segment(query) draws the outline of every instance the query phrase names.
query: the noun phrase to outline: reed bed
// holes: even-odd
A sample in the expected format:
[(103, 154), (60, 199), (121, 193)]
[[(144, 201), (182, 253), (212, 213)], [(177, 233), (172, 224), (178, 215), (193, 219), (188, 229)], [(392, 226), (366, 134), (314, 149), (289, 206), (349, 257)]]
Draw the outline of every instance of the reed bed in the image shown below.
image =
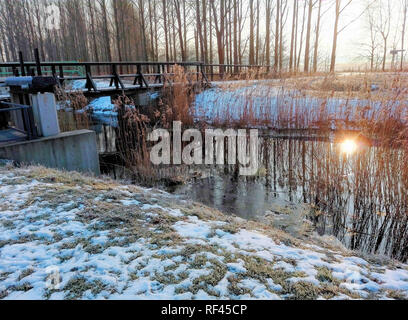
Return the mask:
[(264, 177), (258, 178), (272, 190), (286, 190), (288, 199), (292, 201), (301, 201), (310, 205), (310, 216), (314, 221), (320, 234), (334, 234), (352, 249), (372, 253), (389, 255), (404, 262), (408, 259), (408, 172), (407, 155), (404, 149), (385, 146), (375, 147), (362, 147), (353, 155), (345, 155), (338, 144), (318, 141), (306, 141), (286, 139), (261, 139), (260, 160), (266, 173)]
[(193, 103), (196, 92), (200, 90), (200, 78), (195, 78), (182, 67), (175, 65), (166, 77), (166, 84), (163, 89), (161, 98), (157, 105), (146, 108), (135, 105), (133, 101), (127, 97), (121, 97), (117, 100), (114, 103), (118, 112), (118, 126), (116, 134), (117, 139), (116, 144), (118, 150), (127, 168), (131, 170), (133, 180), (146, 185), (150, 185), (164, 184), (168, 185), (182, 183), (186, 178), (188, 169), (180, 167), (177, 168), (165, 166), (161, 167), (153, 167), (150, 160), (150, 151), (154, 144), (147, 141), (148, 134), (157, 128), (163, 128), (171, 130), (173, 121), (181, 121), (185, 129), (194, 125), (193, 110)]

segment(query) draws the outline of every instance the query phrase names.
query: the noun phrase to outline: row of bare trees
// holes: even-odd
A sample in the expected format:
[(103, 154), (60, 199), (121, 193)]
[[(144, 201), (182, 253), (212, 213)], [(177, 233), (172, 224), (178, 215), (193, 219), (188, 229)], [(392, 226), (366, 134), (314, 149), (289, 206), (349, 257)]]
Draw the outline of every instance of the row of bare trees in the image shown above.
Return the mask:
[(391, 60), (390, 69), (398, 70), (403, 70), (406, 53), (406, 33), (408, 13), (408, 0), (365, 0), (365, 7), (364, 14), (367, 36), (366, 41), (361, 44), (362, 50), (361, 55), (368, 63), (368, 69), (372, 71), (379, 70), (385, 71), (388, 68), (387, 61)]
[[(159, 61), (202, 61), (208, 64), (233, 64), (268, 65), (275, 71), (315, 72), (323, 68), (322, 62), (324, 57), (320, 48), (322, 27), (322, 18), (328, 16), (334, 23), (329, 70), (335, 71), (338, 35), (363, 14), (367, 14), (372, 25), (371, 39), (381, 35), (384, 41), (384, 68), (388, 48), (387, 42), (390, 31), (390, 17), (384, 8), (384, 2), (391, 0), (367, 0), (367, 8), (354, 20), (342, 22), (342, 16), (354, 0), (12, 0), (0, 0), (0, 32), (2, 36), (0, 42), (0, 61), (18, 61), (18, 51), (22, 50), (26, 59), (32, 59), (33, 48), (38, 47), (43, 60), (120, 61), (140, 60)], [(372, 52), (371, 60), (374, 69), (378, 40), (374, 39), (372, 43), (365, 44)], [(407, 0), (397, 0), (402, 2), (406, 17)], [(405, 18), (402, 39), (404, 45)]]

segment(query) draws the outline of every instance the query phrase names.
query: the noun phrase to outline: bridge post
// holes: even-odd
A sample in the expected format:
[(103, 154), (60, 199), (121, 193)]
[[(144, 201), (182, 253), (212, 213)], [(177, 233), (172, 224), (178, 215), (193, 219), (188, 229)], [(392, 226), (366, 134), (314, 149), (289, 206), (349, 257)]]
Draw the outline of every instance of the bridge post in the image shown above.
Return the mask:
[(208, 85), (209, 83), (205, 68), (204, 64), (202, 63), (201, 62), (200, 66), (202, 78), (202, 85), (204, 82)]
[(115, 77), (113, 78), (116, 89), (119, 89), (119, 82), (117, 78), (117, 66), (116, 64), (112, 64), (112, 75)]
[(57, 76), (56, 71), (56, 67), (53, 65), (51, 68), (52, 76), (56, 78)]
[(38, 76), (42, 76), (41, 64), (40, 60), (39, 51), (37, 47), (34, 51), (35, 59), (37, 70), (37, 74)]
[(154, 82), (158, 81), (158, 83), (162, 83), (161, 76), (161, 65), (157, 65), (156, 71), (158, 74), (158, 76), (156, 76), (156, 81)]
[(64, 73), (63, 66), (61, 65), (59, 65), (59, 81), (61, 85), (64, 83)]
[(22, 76), (26, 76), (26, 74), (24, 66), (24, 62), (23, 55), (22, 51), (19, 51), (19, 56), (20, 64), (21, 74)]
[(97, 91), (97, 88), (95, 83), (93, 79), (92, 78), (91, 70), (91, 66), (87, 64), (86, 66), (85, 64), (86, 74), (86, 87), (88, 90), (89, 92), (92, 88), (95, 91)]
[(136, 83), (138, 83), (141, 89), (143, 87), (143, 83), (147, 89), (149, 87), (149, 83), (147, 81), (144, 77), (142, 70), (142, 66), (141, 64), (137, 64), (137, 74), (134, 81), (134, 85), (136, 85)]
[[(137, 77), (135, 80), (140, 87), (144, 86), (143, 85), (142, 76), (141, 78), (142, 73), (141, 66), (140, 64), (137, 64)], [(137, 82), (136, 80), (137, 79)]]

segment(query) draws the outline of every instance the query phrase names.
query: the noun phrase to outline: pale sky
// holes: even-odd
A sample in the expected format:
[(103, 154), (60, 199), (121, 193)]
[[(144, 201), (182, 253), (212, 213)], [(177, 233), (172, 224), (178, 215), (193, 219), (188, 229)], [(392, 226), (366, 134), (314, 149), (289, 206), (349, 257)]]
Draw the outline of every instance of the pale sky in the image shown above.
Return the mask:
[[(343, 31), (339, 35), (338, 42), (337, 63), (345, 63), (362, 62), (361, 54), (363, 47), (361, 44), (369, 40), (370, 36), (368, 29), (367, 17), (364, 13), (360, 18), (351, 24)], [(390, 0), (392, 5), (392, 11), (391, 28), (388, 42), (388, 52), (392, 49), (395, 43), (398, 50), (401, 36), (402, 22), (402, 14), (399, 6), (400, 0)], [(333, 32), (334, 22), (334, 8), (331, 8), (324, 16), (322, 20), (322, 34), (320, 39), (321, 53), (328, 56), (331, 52)], [(340, 19), (339, 30), (343, 27), (360, 16), (360, 15), (372, 0), (353, 0), (349, 7), (345, 10)], [(325, 7), (334, 1), (331, 0), (323, 0), (326, 2)], [(382, 41), (380, 36), (378, 36), (379, 43), (382, 45)], [(342, 0), (343, 6), (349, 0)], [(379, 0), (385, 3), (389, 0)]]
[[(362, 14), (370, 3), (371, 5), (374, 0), (352, 0), (351, 4), (344, 10), (340, 18), (339, 30), (348, 25), (339, 35), (338, 39), (337, 56), (337, 64), (356, 64), (363, 65), (366, 61), (362, 56), (364, 49), (363, 43), (369, 41), (370, 37), (368, 26), (368, 19), (366, 14)], [(319, 46), (319, 53), (321, 64), (327, 58), (328, 61), (331, 54), (335, 14), (335, 0), (323, 0), (321, 26)], [(391, 61), (391, 57), (389, 51), (393, 49), (395, 43), (398, 50), (401, 41), (402, 17), (400, 6), (400, 0), (377, 0), (384, 4), (390, 1), (392, 12), (390, 34), (388, 39), (388, 54), (387, 61)], [(290, 7), (285, 27), (286, 43), (287, 47), (290, 40), (293, 1), (287, 1)], [(315, 8), (312, 29), (312, 40), (314, 44), (314, 31), (317, 15), (317, 7)], [(303, 14), (303, 3), (309, 0), (298, 0), (299, 4), (299, 20)], [(378, 34), (379, 50), (382, 56), (382, 38)], [(349, 0), (342, 0), (342, 8)], [(300, 30), (301, 26), (299, 26), (298, 33), (300, 37)], [(248, 28), (245, 28), (249, 34)], [(370, 6), (374, 9), (374, 5)], [(408, 45), (408, 38), (406, 42)]]

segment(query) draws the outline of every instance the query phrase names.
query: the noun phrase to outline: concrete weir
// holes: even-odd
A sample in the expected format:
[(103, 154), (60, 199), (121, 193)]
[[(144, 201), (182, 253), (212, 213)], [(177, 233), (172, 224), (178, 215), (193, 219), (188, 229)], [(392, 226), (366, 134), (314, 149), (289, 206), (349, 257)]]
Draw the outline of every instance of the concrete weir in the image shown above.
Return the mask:
[(94, 131), (86, 130), (79, 130), (59, 134), (54, 136), (40, 138), (35, 140), (11, 143), (0, 145), (0, 159), (5, 159), (14, 160), (23, 163), (40, 165), (51, 168), (56, 168), (71, 171), (76, 171), (95, 174), (96, 175), (100, 174), (99, 160), (96, 141), (96, 135)]

